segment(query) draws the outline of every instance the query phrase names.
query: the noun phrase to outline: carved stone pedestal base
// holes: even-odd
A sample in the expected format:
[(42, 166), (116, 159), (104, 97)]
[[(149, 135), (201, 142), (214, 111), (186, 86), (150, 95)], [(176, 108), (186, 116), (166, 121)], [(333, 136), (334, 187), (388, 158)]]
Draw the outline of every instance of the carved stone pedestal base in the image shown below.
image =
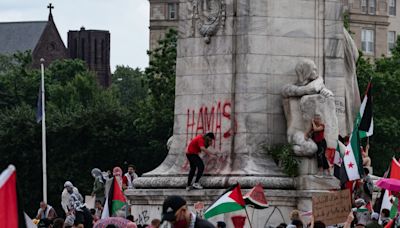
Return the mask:
[[(276, 177), (254, 176), (239, 176), (233, 175), (231, 176), (203, 176), (200, 180), (200, 184), (206, 188), (219, 189), (223, 189), (233, 185), (239, 182), (242, 188), (250, 188), (254, 187), (257, 183), (261, 183), (264, 188), (275, 189), (295, 189), (295, 182), (294, 178), (286, 177)], [(173, 176), (165, 176), (159, 177), (147, 176), (143, 176), (135, 180), (134, 184), (136, 188), (146, 189), (151, 188), (151, 189), (158, 188), (168, 189), (179, 188), (185, 188), (187, 184), (187, 175), (175, 175)]]

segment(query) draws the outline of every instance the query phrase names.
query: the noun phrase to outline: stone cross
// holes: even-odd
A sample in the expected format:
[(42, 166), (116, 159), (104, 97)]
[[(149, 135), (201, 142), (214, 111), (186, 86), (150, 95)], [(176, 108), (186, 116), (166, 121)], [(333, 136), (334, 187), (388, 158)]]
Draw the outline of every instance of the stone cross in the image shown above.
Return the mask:
[(52, 9), (54, 9), (54, 5), (53, 7), (52, 3), (48, 3), (50, 4), (46, 7), (49, 9), (50, 13), (51, 15), (52, 13)]

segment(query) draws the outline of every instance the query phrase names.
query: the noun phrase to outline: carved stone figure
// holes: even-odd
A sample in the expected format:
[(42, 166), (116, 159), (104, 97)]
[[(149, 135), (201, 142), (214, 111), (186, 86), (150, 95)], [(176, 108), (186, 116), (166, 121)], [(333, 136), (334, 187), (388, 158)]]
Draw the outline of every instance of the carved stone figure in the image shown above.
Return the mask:
[(317, 149), (316, 144), (310, 139), (305, 139), (304, 134), (311, 124), (311, 120), (314, 116), (316, 114), (320, 115), (322, 120), (325, 124), (325, 137), (328, 147), (335, 147), (335, 143), (338, 135), (338, 125), (335, 110), (335, 104), (333, 94), (330, 90), (325, 87), (322, 77), (318, 76), (316, 64), (311, 59), (303, 59), (296, 65), (295, 69), (298, 79), (297, 83), (287, 85), (282, 88), (283, 106), (287, 122), (287, 132), (288, 142), (293, 144), (293, 149), (296, 155), (301, 156), (313, 156)]
[(356, 71), (356, 62), (359, 56), (356, 44), (350, 35), (344, 27), (344, 59), (346, 72), (345, 73), (345, 99), (346, 121), (346, 135), (349, 135), (352, 131), (353, 126), (353, 122), (356, 118), (357, 113), (358, 113), (361, 101), (359, 94), (360, 94), (357, 80)]
[(204, 41), (208, 44), (212, 40), (209, 38), (218, 31), (219, 27), (223, 27), (225, 22), (225, 5), (224, 0), (192, 0), (193, 8), (193, 21), (197, 23), (200, 34), (204, 37)]

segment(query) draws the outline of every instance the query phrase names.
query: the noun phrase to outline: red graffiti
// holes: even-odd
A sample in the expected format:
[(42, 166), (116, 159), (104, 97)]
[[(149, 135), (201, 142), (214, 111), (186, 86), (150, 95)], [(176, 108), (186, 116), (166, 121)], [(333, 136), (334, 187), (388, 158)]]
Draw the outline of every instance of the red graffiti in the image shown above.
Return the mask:
[[(231, 103), (228, 101), (223, 102), (219, 101), (214, 105), (208, 106), (204, 105), (196, 109), (187, 108), (186, 136), (186, 146), (188, 146), (189, 142), (196, 136), (200, 134), (204, 134), (208, 132), (213, 132), (215, 135), (215, 139), (212, 146), (218, 153), (211, 157), (204, 154), (205, 172), (218, 172), (218, 170), (222, 170), (228, 163), (231, 144), (229, 142), (230, 138), (235, 134), (237, 127), (236, 119), (233, 119), (234, 123), (232, 128), (232, 118), (234, 118), (231, 109)], [(190, 168), (187, 160), (186, 160), (182, 167), (182, 171), (186, 171)], [(229, 143), (222, 143), (227, 139)]]
[(186, 147), (193, 137), (200, 134), (204, 134), (208, 132), (212, 132), (215, 134), (216, 138), (214, 142), (213, 147), (219, 149), (220, 152), (222, 149), (222, 143), (223, 139), (228, 139), (236, 132), (236, 119), (234, 124), (233, 131), (231, 125), (231, 103), (227, 101), (223, 103), (219, 101), (217, 104), (210, 107), (204, 105), (199, 108), (198, 111), (194, 109), (187, 109), (186, 136)]

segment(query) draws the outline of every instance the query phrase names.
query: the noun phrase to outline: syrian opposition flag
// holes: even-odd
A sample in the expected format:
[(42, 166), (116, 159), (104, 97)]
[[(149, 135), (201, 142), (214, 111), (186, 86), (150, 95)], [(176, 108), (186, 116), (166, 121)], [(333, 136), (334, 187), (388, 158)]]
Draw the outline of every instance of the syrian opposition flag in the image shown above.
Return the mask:
[(360, 118), (359, 127), (358, 126), (360, 137), (361, 138), (363, 138), (368, 137), (373, 135), (373, 114), (372, 105), (373, 107), (372, 100), (372, 86), (371, 82), (369, 82), (365, 94), (363, 101), (361, 104), (359, 113), (357, 118)]
[(25, 216), (23, 211), (22, 204), (21, 200), (19, 200), (17, 188), (17, 183), (16, 170), (14, 166), (10, 165), (7, 169), (2, 172), (0, 176), (0, 215), (1, 227), (14, 228), (26, 228)]
[(269, 207), (269, 205), (265, 196), (263, 187), (262, 186), (259, 182), (256, 186), (251, 189), (251, 191), (246, 194), (243, 198), (245, 201), (246, 205), (250, 205), (257, 209), (264, 209)]
[[(391, 196), (390, 191), (383, 189), (382, 188), (381, 193), (381, 205), (379, 209), (378, 209), (381, 213), (382, 209), (388, 209), (390, 212), (390, 217), (393, 218), (397, 215), (397, 207), (392, 201), (393, 197)], [(389, 169), (386, 175), (386, 177), (392, 178), (395, 179), (400, 179), (400, 163), (394, 158), (392, 158), (392, 161)], [(398, 201), (398, 199), (395, 200)]]
[[(357, 120), (352, 133), (350, 136), (349, 144), (346, 147), (343, 158), (343, 164), (342, 164), (344, 167), (345, 175), (341, 175), (343, 176), (347, 175), (347, 179), (346, 181), (351, 181), (361, 179), (364, 173), (363, 169), (361, 152), (360, 149), (360, 140), (358, 132), (358, 127)], [(341, 176), (341, 182), (345, 181)]]
[(122, 208), (126, 203), (126, 199), (116, 178), (114, 177), (108, 194), (102, 214), (101, 219), (111, 217), (116, 214), (116, 212)]
[(341, 172), (342, 165), (343, 161), (343, 157), (346, 150), (346, 146), (341, 142), (338, 139), (338, 143), (336, 148), (333, 162), (334, 166), (334, 175), (338, 180), (345, 179), (347, 182), (348, 176), (344, 177), (340, 174), (345, 174), (345, 172)]
[(220, 214), (227, 213), (244, 209), (245, 207), (245, 202), (242, 195), (240, 188), (240, 186), (237, 182), (237, 184), (231, 187), (212, 204), (204, 213), (204, 217), (207, 219)]

